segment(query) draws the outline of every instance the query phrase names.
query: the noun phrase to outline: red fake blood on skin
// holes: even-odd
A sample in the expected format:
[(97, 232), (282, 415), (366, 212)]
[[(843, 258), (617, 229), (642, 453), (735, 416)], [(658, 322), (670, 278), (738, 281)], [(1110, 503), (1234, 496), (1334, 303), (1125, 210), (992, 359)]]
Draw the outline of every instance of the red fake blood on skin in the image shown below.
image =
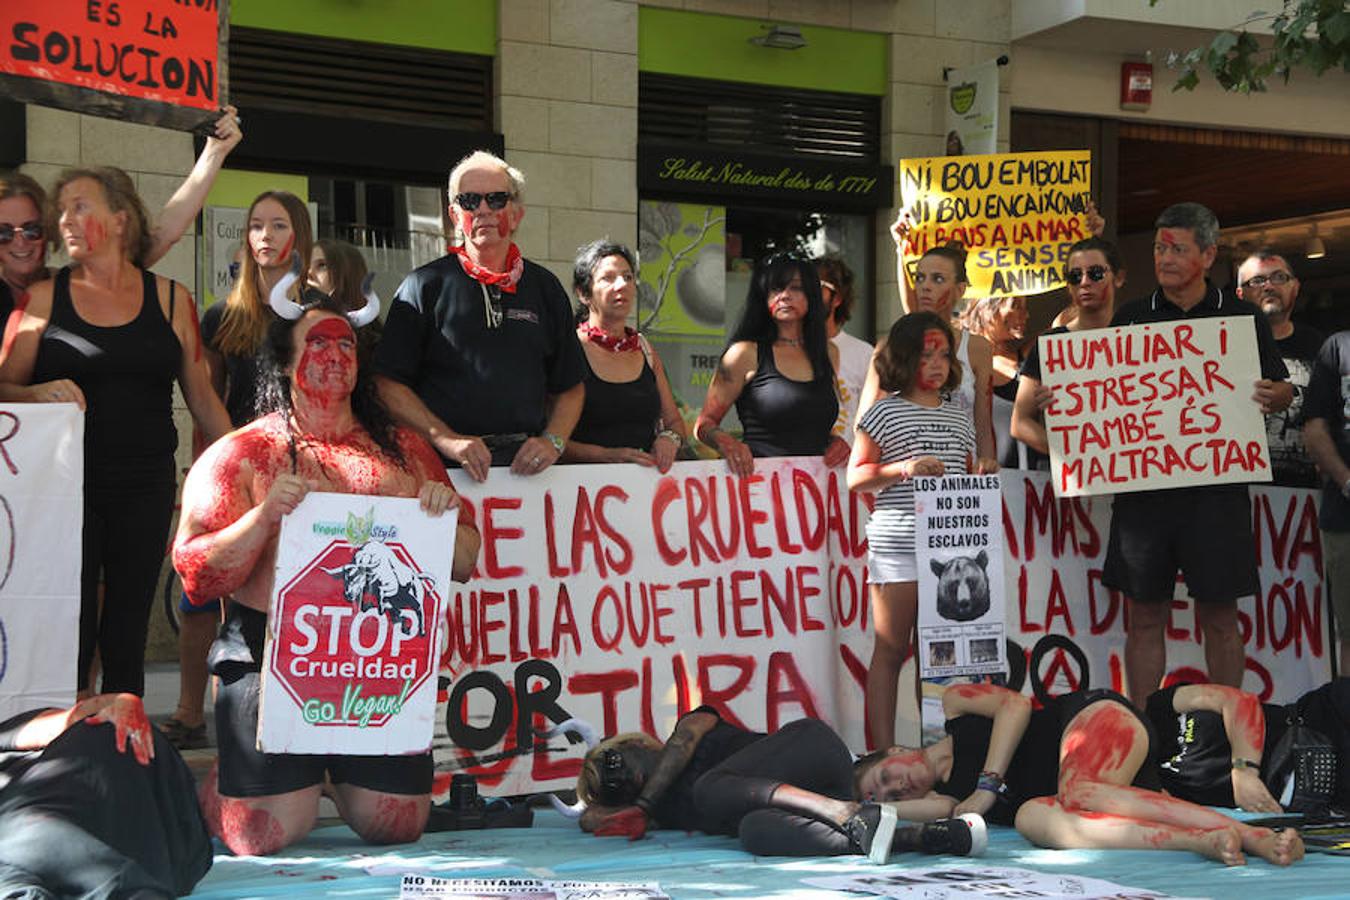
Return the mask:
[(413, 798), (401, 798), (385, 796), (379, 799), (374, 815), (367, 826), (362, 829), (362, 835), (371, 843), (386, 844), (407, 843), (418, 840), (423, 830), (422, 810), (426, 808), (426, 803)]
[[(918, 381), (919, 387), (925, 390), (938, 390), (946, 380), (945, 374), (939, 378), (937, 373), (930, 373), (928, 365), (921, 362)], [(937, 352), (947, 347), (947, 337), (941, 331), (930, 329), (924, 333), (923, 344), (925, 352)]]
[(195, 303), (188, 305), (190, 321), (193, 329), (195, 343), (194, 356), (194, 362), (200, 362), (202, 357), (202, 340), (199, 321)]
[(93, 253), (103, 244), (106, 237), (106, 229), (101, 221), (92, 217), (86, 217), (83, 223), (84, 236), (88, 252)]
[(1248, 693), (1242, 693), (1236, 708), (1236, 717), (1238, 725), (1259, 756), (1264, 743), (1264, 714), (1259, 700), (1255, 695)]
[(499, 237), (504, 238), (508, 237), (510, 233), (510, 226), (509, 219), (505, 214), (503, 209), (503, 214), (499, 214), (497, 224)]
[(1093, 782), (1102, 781), (1102, 773), (1121, 767), (1129, 754), (1136, 738), (1133, 716), (1126, 710), (1113, 702), (1094, 705), (1094, 714), (1064, 736), (1061, 764), (1061, 780), (1066, 783), (1082, 780)]
[(267, 855), (275, 852), (285, 846), (284, 830), (278, 820), (266, 810), (251, 808), (246, 801), (221, 796), (219, 817), (220, 827), (219, 836), (236, 855)]
[(320, 408), (328, 408), (349, 398), (355, 376), (356, 359), (354, 346), (355, 336), (347, 319), (330, 315), (315, 323), (305, 335), (305, 347), (296, 373), (296, 385), (309, 402)]
[(626, 837), (631, 841), (637, 840), (644, 836), (648, 823), (646, 815), (638, 807), (630, 807), (606, 817), (595, 830), (596, 836), (621, 836)]
[(956, 696), (967, 699), (971, 699), (983, 696), (989, 692), (983, 686), (971, 684), (961, 684), (949, 687), (948, 690), (952, 691)]

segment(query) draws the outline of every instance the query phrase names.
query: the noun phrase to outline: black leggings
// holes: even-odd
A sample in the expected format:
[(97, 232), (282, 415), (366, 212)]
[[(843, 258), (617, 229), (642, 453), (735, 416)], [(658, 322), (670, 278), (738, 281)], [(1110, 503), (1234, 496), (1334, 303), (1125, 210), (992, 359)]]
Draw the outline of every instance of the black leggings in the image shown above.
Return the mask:
[(738, 834), (746, 851), (763, 856), (817, 856), (855, 853), (846, 836), (830, 824), (807, 815), (769, 806), (774, 792), (780, 785), (789, 785), (840, 800), (852, 797), (853, 757), (833, 729), (816, 719), (803, 719), (792, 722), (768, 736), (740, 750), (700, 777), (694, 788), (694, 802), (701, 819), (700, 830), (712, 834)]
[[(78, 686), (84, 688), (96, 646), (101, 660), (102, 692), (144, 693), (144, 660), (149, 620), (156, 586), (164, 560), (176, 488), (171, 472), (166, 482), (134, 489), (86, 489), (84, 511)], [(98, 604), (98, 587), (101, 580), (105, 588), (101, 615)]]

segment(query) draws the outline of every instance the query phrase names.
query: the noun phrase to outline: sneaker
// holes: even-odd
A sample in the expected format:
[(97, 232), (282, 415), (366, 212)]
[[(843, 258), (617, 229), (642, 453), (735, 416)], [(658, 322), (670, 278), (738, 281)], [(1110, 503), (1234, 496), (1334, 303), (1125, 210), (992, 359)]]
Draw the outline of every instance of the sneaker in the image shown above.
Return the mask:
[(848, 835), (852, 849), (861, 854), (867, 855), (874, 864), (884, 864), (888, 861), (898, 820), (896, 813), (891, 807), (874, 803), (864, 803), (852, 817), (843, 824), (842, 830)]
[(967, 813), (955, 818), (945, 819), (924, 823), (905, 824), (896, 831), (892, 849), (908, 849), (930, 854), (977, 856), (985, 852), (988, 843), (986, 822), (979, 814)]
[(202, 749), (209, 746), (205, 721), (196, 726), (188, 726), (176, 718), (172, 717), (163, 722), (159, 727), (166, 738), (179, 751)]

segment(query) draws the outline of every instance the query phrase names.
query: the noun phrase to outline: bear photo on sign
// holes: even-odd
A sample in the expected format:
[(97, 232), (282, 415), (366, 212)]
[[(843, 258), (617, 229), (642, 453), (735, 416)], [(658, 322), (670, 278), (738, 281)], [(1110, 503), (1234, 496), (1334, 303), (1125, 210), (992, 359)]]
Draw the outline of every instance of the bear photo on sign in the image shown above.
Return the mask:
[(930, 560), (931, 569), (938, 578), (936, 607), (939, 615), (945, 619), (958, 622), (971, 622), (983, 616), (990, 610), (990, 592), (987, 572), (988, 556), (982, 549), (975, 557), (960, 556), (945, 560)]

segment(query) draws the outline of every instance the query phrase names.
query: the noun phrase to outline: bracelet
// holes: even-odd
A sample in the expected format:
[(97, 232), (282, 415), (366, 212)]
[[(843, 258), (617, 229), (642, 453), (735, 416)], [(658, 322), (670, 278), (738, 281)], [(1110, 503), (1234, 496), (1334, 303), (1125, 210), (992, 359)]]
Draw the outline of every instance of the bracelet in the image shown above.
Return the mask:
[(1260, 766), (1259, 762), (1237, 757), (1232, 757), (1232, 769), (1250, 769), (1259, 772)]
[(976, 789), (988, 791), (1001, 798), (1005, 797), (1008, 791), (1003, 776), (998, 773), (990, 771), (985, 771), (980, 773), (977, 782)]
[(665, 438), (673, 442), (677, 449), (683, 448), (685, 442), (683, 437), (675, 430), (667, 428), (660, 431), (656, 436), (656, 439)]
[(644, 798), (640, 796), (633, 801), (633, 805), (643, 811), (643, 813), (650, 818), (652, 813), (652, 803)]

